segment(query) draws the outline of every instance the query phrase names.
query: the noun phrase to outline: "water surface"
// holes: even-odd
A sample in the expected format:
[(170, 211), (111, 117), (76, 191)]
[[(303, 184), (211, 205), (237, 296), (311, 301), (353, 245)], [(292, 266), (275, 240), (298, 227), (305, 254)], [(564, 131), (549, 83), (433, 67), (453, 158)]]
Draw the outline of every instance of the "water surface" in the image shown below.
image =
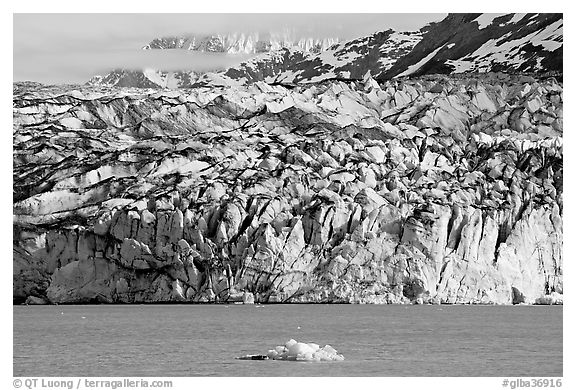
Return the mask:
[[(502, 376), (562, 376), (562, 307), (534, 306), (443, 306), (347, 305), (76, 305), (72, 306), (14, 306), (13, 364), (14, 376)], [(291, 339), (331, 345), (347, 358), (342, 362), (245, 361), (234, 359), (239, 355), (262, 353)]]

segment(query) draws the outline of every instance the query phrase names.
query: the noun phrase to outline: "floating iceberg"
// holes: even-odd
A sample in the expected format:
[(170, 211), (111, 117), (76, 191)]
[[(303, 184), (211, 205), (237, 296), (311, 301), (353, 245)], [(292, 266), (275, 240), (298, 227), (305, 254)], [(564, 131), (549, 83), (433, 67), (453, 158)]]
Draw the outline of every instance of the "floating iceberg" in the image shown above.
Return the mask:
[(312, 343), (304, 343), (291, 339), (285, 345), (276, 347), (268, 351), (267, 355), (248, 355), (240, 357), (237, 359), (246, 360), (265, 360), (269, 359), (276, 360), (307, 361), (340, 361), (344, 360), (344, 356), (340, 354), (330, 345), (326, 345), (321, 348), (318, 344)]

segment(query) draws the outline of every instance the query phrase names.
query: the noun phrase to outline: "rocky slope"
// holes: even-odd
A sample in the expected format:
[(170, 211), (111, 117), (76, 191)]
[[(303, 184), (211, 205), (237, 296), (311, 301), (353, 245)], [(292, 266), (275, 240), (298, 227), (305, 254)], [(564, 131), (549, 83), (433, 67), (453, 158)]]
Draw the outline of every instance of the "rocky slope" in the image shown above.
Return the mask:
[(286, 84), (319, 81), (329, 79), (361, 79), (368, 70), (378, 80), (387, 80), (395, 77), (472, 72), (527, 72), (531, 73), (562, 72), (563, 44), (563, 23), (562, 14), (450, 14), (440, 22), (430, 24), (415, 32), (399, 32), (392, 30), (381, 31), (369, 36), (340, 43), (320, 53), (305, 53), (287, 47), (278, 52), (264, 54), (226, 71), (206, 74), (200, 78), (199, 85), (243, 84), (260, 80)]
[(170, 89), (189, 88), (197, 81), (201, 74), (193, 71), (176, 71), (170, 72), (151, 69), (137, 70), (122, 69), (120, 68), (112, 71), (105, 75), (97, 75), (91, 78), (86, 84), (90, 86), (103, 87), (108, 87), (129, 88), (133, 87), (142, 88), (166, 88)]
[(338, 38), (331, 37), (325, 38), (301, 37), (297, 38), (289, 31), (278, 33), (279, 32), (264, 33), (237, 33), (219, 34), (200, 36), (194, 35), (156, 38), (142, 48), (145, 50), (164, 49), (180, 49), (205, 52), (236, 54), (251, 54), (266, 53), (272, 51), (290, 47), (297, 48), (305, 52), (314, 53), (320, 52), (339, 42)]
[(563, 291), (562, 223), (563, 213), (562, 84), (555, 80), (490, 74), (458, 77), (438, 76), (380, 83), (369, 77), (357, 82), (332, 81), (288, 88), (258, 82), (250, 85), (173, 91), (62, 89), (31, 84), (15, 86), (13, 146), (14, 204), (14, 302), (202, 302), (255, 300), (261, 302), (482, 303), (555, 302)]

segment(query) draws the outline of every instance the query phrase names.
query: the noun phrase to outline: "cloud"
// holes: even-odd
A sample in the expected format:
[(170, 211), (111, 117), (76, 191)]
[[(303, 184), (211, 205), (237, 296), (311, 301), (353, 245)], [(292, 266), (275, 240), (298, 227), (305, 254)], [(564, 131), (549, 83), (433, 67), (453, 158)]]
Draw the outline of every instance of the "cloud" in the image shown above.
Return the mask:
[(15, 81), (32, 80), (47, 83), (83, 83), (96, 74), (104, 74), (115, 68), (138, 69), (149, 68), (167, 70), (186, 70), (205, 71), (217, 69), (223, 69), (238, 64), (250, 57), (245, 55), (229, 55), (218, 53), (201, 53), (182, 50), (132, 50), (88, 50), (60, 53), (45, 53), (15, 58), (14, 68), (19, 70), (14, 75)]

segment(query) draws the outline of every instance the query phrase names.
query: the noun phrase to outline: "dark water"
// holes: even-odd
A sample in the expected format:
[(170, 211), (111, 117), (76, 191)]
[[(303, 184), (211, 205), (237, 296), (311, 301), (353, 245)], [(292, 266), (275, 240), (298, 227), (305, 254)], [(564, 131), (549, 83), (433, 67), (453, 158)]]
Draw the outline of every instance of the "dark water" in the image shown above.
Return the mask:
[[(424, 306), (328, 305), (136, 305), (116, 306), (95, 305), (91, 306), (14, 306), (14, 376), (533, 376), (537, 377), (562, 376), (562, 307), (506, 306)], [(262, 353), (291, 339), (331, 345), (347, 358), (342, 362), (243, 361), (233, 359), (243, 354)]]

